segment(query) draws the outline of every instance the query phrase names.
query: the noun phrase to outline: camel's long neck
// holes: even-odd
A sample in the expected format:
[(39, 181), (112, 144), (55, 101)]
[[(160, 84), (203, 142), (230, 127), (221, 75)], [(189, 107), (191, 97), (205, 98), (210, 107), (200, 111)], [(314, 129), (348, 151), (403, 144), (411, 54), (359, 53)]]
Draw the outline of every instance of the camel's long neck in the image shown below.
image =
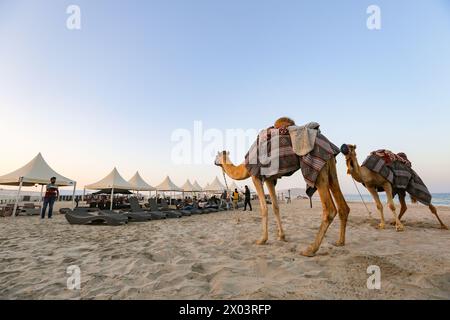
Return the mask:
[(356, 157), (353, 157), (352, 160), (352, 168), (350, 171), (351, 176), (357, 181), (361, 183), (363, 182), (361, 171), (361, 168)]
[(227, 175), (231, 178), (235, 180), (242, 180), (246, 179), (250, 177), (250, 175), (244, 164), (239, 164), (241, 165), (236, 166), (233, 164), (227, 159), (226, 163), (222, 164), (222, 167)]

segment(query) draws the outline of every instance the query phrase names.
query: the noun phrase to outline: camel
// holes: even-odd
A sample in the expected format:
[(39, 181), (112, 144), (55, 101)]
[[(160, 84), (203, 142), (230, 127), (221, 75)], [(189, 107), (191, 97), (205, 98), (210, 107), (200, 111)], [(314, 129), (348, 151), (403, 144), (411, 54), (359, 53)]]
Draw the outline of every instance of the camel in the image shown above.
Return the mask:
[[(308, 257), (314, 256), (318, 250), (327, 231), (337, 213), (339, 213), (340, 223), (340, 232), (339, 239), (335, 244), (339, 246), (345, 246), (345, 236), (347, 220), (350, 210), (341, 191), (337, 175), (335, 157), (328, 161), (320, 172), (316, 182), (316, 187), (319, 193), (323, 209), (322, 218), (322, 223), (313, 243), (299, 254)], [(229, 160), (229, 152), (224, 151), (218, 153), (215, 164), (220, 166), (229, 177), (235, 180), (243, 180), (251, 177), (258, 195), (262, 220), (262, 237), (255, 243), (262, 246), (268, 242), (268, 209), (265, 197), (264, 186), (264, 182), (267, 187), (270, 196), (278, 230), (278, 240), (282, 241), (286, 241), (284, 232), (281, 221), (280, 212), (275, 189), (276, 179), (267, 179), (263, 181), (259, 178), (255, 176), (251, 176), (246, 168), (244, 163), (236, 166)], [(280, 118), (275, 123), (275, 128), (280, 128), (295, 125), (294, 121), (288, 118)], [(333, 200), (333, 196), (337, 204), (337, 209)]]
[[(385, 222), (383, 210), (383, 206), (378, 195), (378, 190), (383, 189), (386, 193), (388, 205), (394, 217), (394, 221), (390, 224), (395, 225), (396, 231), (403, 231), (404, 229), (401, 219), (407, 210), (406, 200), (405, 202), (406, 192), (398, 192), (400, 205), (401, 205), (399, 216), (396, 215), (396, 207), (393, 200), (393, 187), (391, 183), (378, 173), (372, 171), (365, 167), (361, 167), (358, 162), (356, 152), (356, 145), (352, 145), (346, 144), (349, 153), (345, 154), (347, 167), (348, 169), (347, 173), (352, 176), (354, 180), (364, 185), (370, 193), (376, 203), (376, 206), (381, 218), (381, 221), (378, 227), (381, 229), (385, 229)], [(431, 212), (438, 220), (442, 229), (448, 229), (446, 225), (441, 220), (438, 215), (436, 208), (430, 203), (429, 208)], [(411, 198), (413, 203), (417, 201), (412, 196)]]

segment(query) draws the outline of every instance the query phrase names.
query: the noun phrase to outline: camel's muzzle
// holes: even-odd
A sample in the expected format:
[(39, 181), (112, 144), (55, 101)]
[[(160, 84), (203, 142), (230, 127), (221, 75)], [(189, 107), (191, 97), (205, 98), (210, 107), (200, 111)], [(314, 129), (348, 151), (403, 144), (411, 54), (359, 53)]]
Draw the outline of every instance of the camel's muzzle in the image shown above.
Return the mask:
[(346, 156), (350, 153), (350, 150), (347, 144), (343, 144), (340, 149), (342, 153)]

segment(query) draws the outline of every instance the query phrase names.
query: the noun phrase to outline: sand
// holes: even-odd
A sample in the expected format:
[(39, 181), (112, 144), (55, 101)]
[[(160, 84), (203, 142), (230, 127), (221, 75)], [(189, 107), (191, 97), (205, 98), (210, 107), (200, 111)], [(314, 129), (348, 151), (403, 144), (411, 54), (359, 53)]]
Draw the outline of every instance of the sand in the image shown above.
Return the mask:
[[(119, 227), (97, 226), (70, 226), (59, 213), (54, 219), (41, 222), (38, 217), (0, 218), (0, 299), (450, 299), (450, 231), (441, 230), (435, 218), (422, 205), (411, 205), (405, 216), (405, 232), (396, 232), (390, 224), (385, 230), (377, 230), (378, 217), (375, 212), (370, 219), (362, 204), (350, 203), (351, 213), (347, 230), (347, 246), (337, 248), (331, 244), (338, 238), (338, 218), (332, 225), (316, 257), (308, 258), (299, 255), (299, 250), (311, 243), (320, 223), (320, 203), (314, 203), (314, 209), (309, 209), (309, 201), (300, 200), (280, 205), (288, 243), (276, 241), (276, 227), (271, 212), (269, 242), (264, 246), (256, 246), (255, 242), (260, 236), (260, 224), (259, 211), (240, 213), (240, 224), (236, 222), (235, 216), (229, 212), (134, 224)], [(72, 265), (80, 266), (81, 273), (81, 290), (67, 290), (67, 268)], [(381, 268), (381, 290), (367, 290), (366, 282), (369, 276), (366, 271), (371, 264)], [(439, 208), (442, 219), (450, 226), (450, 208)], [(392, 218), (387, 211), (386, 217)], [(376, 212), (371, 203), (370, 208)]]

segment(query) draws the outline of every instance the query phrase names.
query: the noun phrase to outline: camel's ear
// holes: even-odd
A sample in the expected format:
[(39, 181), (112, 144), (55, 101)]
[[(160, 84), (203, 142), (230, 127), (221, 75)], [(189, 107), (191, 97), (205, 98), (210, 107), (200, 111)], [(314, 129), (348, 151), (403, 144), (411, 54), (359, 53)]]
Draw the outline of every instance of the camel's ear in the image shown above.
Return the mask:
[(226, 153), (228, 157), (230, 154), (230, 152), (228, 151)]

